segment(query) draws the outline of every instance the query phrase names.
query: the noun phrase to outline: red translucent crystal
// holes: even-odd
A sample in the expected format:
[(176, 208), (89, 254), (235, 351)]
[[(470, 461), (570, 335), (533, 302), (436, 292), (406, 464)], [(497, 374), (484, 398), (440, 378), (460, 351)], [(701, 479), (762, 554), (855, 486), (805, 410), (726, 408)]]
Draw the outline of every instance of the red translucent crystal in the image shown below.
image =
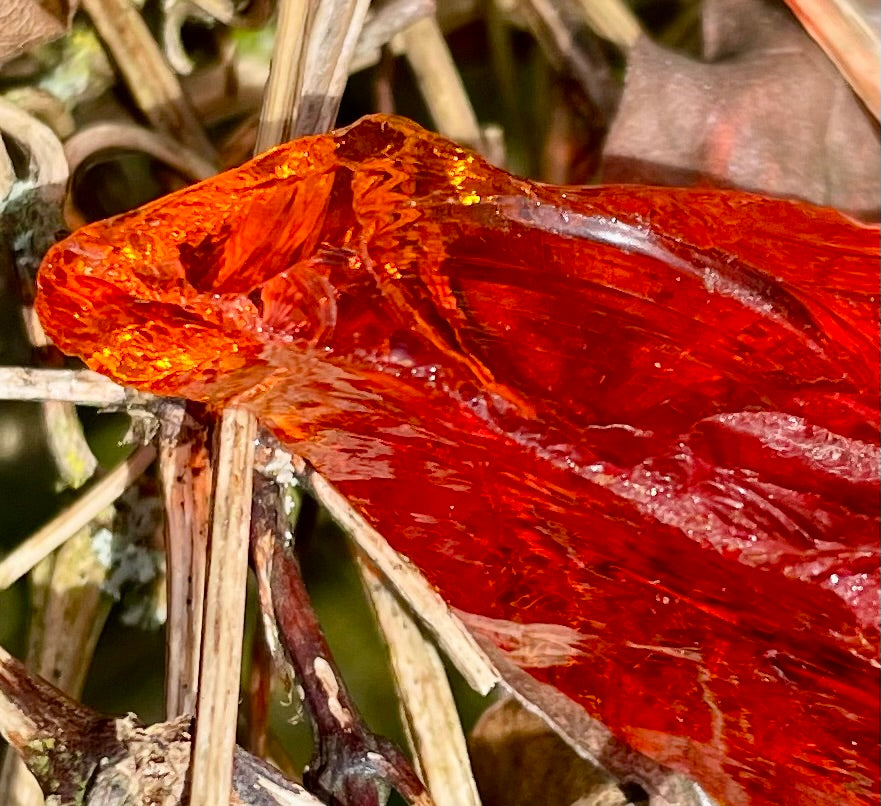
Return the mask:
[(57, 345), (124, 384), (213, 403), (249, 405), (280, 438), (308, 459), (460, 609), (499, 619), (565, 625), (581, 634), (580, 653), (567, 665), (535, 670), (636, 748), (697, 778), (725, 804), (867, 804), (878, 799), (879, 232), (830, 210), (731, 191), (632, 187), (551, 187), (512, 177), (465, 150), (402, 119), (371, 117), (330, 135), (306, 138), (266, 153), (248, 164), (127, 214), (85, 227), (50, 250), (39, 276), (38, 312)]

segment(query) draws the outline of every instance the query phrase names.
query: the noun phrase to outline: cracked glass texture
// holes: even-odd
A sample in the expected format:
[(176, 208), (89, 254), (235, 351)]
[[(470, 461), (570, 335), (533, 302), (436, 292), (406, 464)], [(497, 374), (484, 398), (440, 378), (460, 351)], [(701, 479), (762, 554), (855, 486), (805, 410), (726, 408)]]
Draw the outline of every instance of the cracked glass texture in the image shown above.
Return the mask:
[(870, 804), (877, 799), (879, 720), (878, 629), (879, 450), (878, 229), (825, 209), (732, 191), (634, 187), (552, 187), (513, 177), (474, 154), (403, 119), (373, 116), (334, 133), (296, 140), (238, 168), (121, 216), (89, 225), (52, 248), (41, 268), (37, 309), (46, 330), (61, 349), (127, 386), (208, 402), (249, 406), (284, 443), (307, 459), (459, 609), (501, 620), (566, 626), (581, 638), (566, 662), (532, 671), (570, 696), (639, 751), (693, 776), (722, 804)]

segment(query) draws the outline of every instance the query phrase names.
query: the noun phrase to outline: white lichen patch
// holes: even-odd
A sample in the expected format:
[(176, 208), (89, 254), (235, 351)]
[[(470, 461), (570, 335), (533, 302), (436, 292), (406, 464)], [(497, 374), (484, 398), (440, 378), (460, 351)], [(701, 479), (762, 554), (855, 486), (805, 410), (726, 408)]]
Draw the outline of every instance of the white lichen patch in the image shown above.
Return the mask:
[(316, 658), (313, 665), (316, 676), (326, 696), (330, 712), (342, 728), (347, 729), (353, 725), (353, 718), (351, 712), (343, 706), (339, 699), (340, 687), (335, 674), (329, 663), (324, 658)]

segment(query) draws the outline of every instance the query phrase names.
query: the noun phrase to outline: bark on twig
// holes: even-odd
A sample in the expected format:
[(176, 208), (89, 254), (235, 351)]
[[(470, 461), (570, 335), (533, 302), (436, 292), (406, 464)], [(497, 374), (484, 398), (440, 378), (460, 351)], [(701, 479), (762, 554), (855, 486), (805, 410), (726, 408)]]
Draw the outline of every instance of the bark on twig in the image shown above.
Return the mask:
[(294, 671), (314, 728), (316, 749), (304, 776), (307, 786), (337, 806), (378, 806), (385, 801), (390, 784), (413, 806), (428, 806), (432, 803), (422, 784), (402, 754), (388, 741), (372, 733), (364, 723), (342, 680), (314, 612), (302, 579), (298, 562), (288, 544), (280, 494), (276, 483), (258, 477), (252, 523), (255, 563), (259, 563), (258, 576), (270, 584), (261, 586), (271, 594), (271, 614)]
[[(158, 806), (186, 806), (185, 792), (192, 744), (189, 716), (150, 726), (141, 725), (132, 715), (117, 719), (101, 715), (75, 702), (44, 681), (28, 673), (24, 665), (0, 648), (0, 733), (27, 763), (51, 806), (127, 806), (131, 804)], [(221, 802), (227, 806), (321, 806), (320, 802), (298, 785), (286, 780), (275, 769), (237, 747), (232, 766), (232, 796)]]

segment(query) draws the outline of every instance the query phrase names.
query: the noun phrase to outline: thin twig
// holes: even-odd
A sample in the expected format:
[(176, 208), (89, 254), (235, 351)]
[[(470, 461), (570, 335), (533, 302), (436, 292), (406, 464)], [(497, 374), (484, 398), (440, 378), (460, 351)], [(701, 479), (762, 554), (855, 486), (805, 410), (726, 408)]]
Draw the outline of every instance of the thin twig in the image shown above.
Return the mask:
[(256, 421), (252, 413), (231, 406), (224, 411), (220, 419), (210, 542), (206, 586), (203, 637), (196, 711), (197, 715), (191, 770), (192, 779), (190, 798), (191, 806), (228, 806), (229, 802), (238, 708), (246, 583)]
[(255, 152), (259, 153), (289, 138), (292, 130), (291, 120), (302, 85), (302, 75), (306, 45), (306, 34), (308, 29), (310, 4), (307, 0), (280, 0), (275, 45), (260, 118)]
[(628, 5), (620, 0), (578, 0), (578, 4), (584, 17), (585, 22), (601, 37), (610, 41), (625, 49), (633, 45), (641, 33), (641, 27), (638, 19)]
[(98, 463), (87, 441), (75, 406), (68, 402), (48, 400), (44, 402), (41, 407), (43, 426), (50, 452), (53, 458), (60, 481), (63, 486), (75, 489), (79, 488), (91, 478), (97, 469)]
[(536, 39), (542, 47), (550, 62), (560, 68), (565, 68), (579, 84), (595, 109), (595, 113), (604, 117), (609, 115), (614, 107), (619, 89), (605, 61), (587, 49), (576, 33), (584, 17), (567, 4), (562, 4), (554, 0), (524, 0), (520, 7)]
[[(377, 63), (380, 57), (380, 50), (398, 34), (417, 21), (433, 14), (435, 9), (434, 0), (392, 0), (382, 3), (372, 3), (348, 67), (349, 75)], [(224, 117), (234, 116), (237, 111), (250, 111), (252, 97), (268, 99), (269, 93), (263, 95), (268, 82), (269, 70), (263, 61), (249, 56), (245, 53), (238, 53), (230, 68), (235, 78), (236, 91), (234, 96), (225, 97)], [(187, 78), (185, 82), (197, 107), (212, 121), (217, 114), (216, 103), (211, 101), (218, 96), (219, 77), (218, 73), (210, 73), (203, 68)], [(295, 15), (280, 15), (276, 42), (287, 43), (282, 52), (273, 56), (272, 71), (280, 70), (294, 82), (300, 80), (296, 77), (293, 44), (283, 33), (289, 28), (288, 18), (294, 16), (290, 25), (296, 29), (297, 19)], [(292, 136), (293, 129), (285, 130), (287, 117), (263, 114), (266, 120), (273, 124), (274, 131), (267, 131), (264, 148), (257, 148), (258, 152)], [(282, 90), (291, 91), (293, 85), (282, 84)], [(281, 9), (290, 12), (295, 9)]]
[(130, 0), (83, 0), (82, 5), (117, 65), (138, 106), (156, 128), (178, 138), (184, 145), (213, 160), (214, 151), (191, 107), (176, 76), (169, 66), (140, 13)]
[(22, 543), (0, 563), (0, 590), (7, 588), (78, 531), (84, 527), (104, 509), (115, 501), (146, 469), (156, 456), (156, 450), (151, 444), (138, 449), (127, 459), (91, 488), (72, 506), (60, 514)]
[(333, 125), (349, 73), (349, 67), (367, 12), (369, 0), (324, 0), (317, 5), (310, 27), (303, 74), (303, 82), (293, 114), (293, 134), (297, 136), (325, 131)]
[(356, 72), (376, 64), (381, 59), (381, 51), (396, 36), (420, 20), (434, 15), (436, 8), (435, 0), (387, 0), (387, 2), (375, 2), (371, 4), (370, 13), (365, 21), (351, 61), (350, 72)]
[(359, 554), (356, 559), (364, 586), (376, 614), (380, 628), (389, 648), (392, 668), (401, 705), (402, 718), (417, 768), (437, 806), (480, 806), (480, 800), (471, 770), (465, 739), (444, 667), (438, 652), (374, 568)]
[(135, 407), (152, 407), (158, 399), (151, 395), (118, 385), (109, 379), (89, 370), (39, 369), (20, 367), (1, 367), (0, 372), (0, 400), (33, 401), (65, 401), (77, 405), (109, 409), (125, 409)]
[(82, 128), (64, 142), (64, 151), (72, 175), (84, 163), (102, 151), (116, 149), (139, 152), (149, 155), (173, 168), (189, 179), (196, 181), (213, 176), (216, 172), (216, 167), (199, 153), (185, 147), (171, 137), (135, 124), (124, 122), (101, 122)]
[(419, 21), (398, 36), (395, 42), (401, 46), (414, 72), (422, 96), (439, 131), (454, 140), (480, 148), (481, 134), (476, 114), (464, 88), (463, 83), (435, 18), (429, 17)]

